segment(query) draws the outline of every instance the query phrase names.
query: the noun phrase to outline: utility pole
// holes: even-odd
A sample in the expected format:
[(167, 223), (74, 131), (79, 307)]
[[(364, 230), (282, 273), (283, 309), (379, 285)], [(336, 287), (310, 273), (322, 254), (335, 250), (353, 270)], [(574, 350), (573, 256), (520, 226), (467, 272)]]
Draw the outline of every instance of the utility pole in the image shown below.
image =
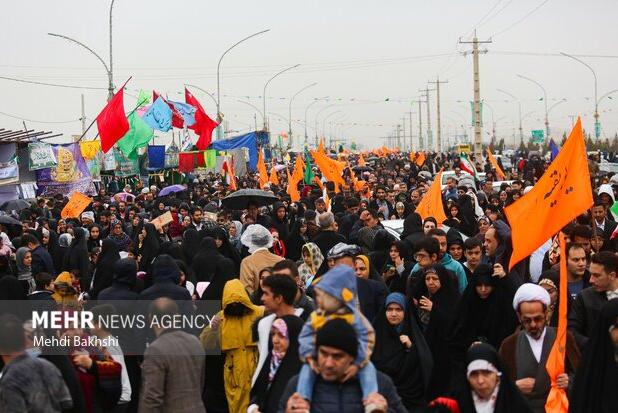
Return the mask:
[(401, 125), (397, 124), (396, 127), (396, 144), (401, 150), (401, 144), (400, 131)]
[(81, 94), (81, 115), (80, 119), (82, 127), (82, 135), (85, 134), (86, 129), (86, 125), (85, 108), (84, 94)]
[(412, 127), (412, 117), (413, 113), (411, 109), (409, 114), (410, 116), (410, 123), (409, 128), (410, 132), (409, 149), (410, 150), (412, 150), (413, 146), (413, 142)]
[[(479, 51), (479, 44), (492, 43), (491, 39), (483, 41), (479, 41), (476, 35), (476, 30), (475, 30), (472, 42), (459, 40), (459, 44), (472, 44), (473, 65), (474, 95), (474, 125), (475, 129), (474, 150), (475, 158), (478, 160), (482, 159), (482, 142), (481, 119), (481, 108), (480, 85), (479, 56), (480, 53), (487, 53), (487, 50), (483, 50)], [(464, 52), (465, 55), (471, 52)]]
[(431, 127), (430, 108), (430, 97), (429, 92), (437, 90), (435, 89), (431, 89), (427, 86), (424, 90), (418, 90), (425, 93), (423, 96), (427, 99), (425, 101), (427, 109), (427, 150), (433, 150), (433, 139)]
[(423, 150), (424, 148), (422, 132), (422, 105), (421, 107), (422, 102), (420, 96), (418, 102), (418, 106), (419, 112), (418, 110), (419, 118), (419, 150)]
[(440, 84), (448, 83), (448, 81), (440, 81), (438, 76), (436, 82), (427, 82), (436, 85), (437, 99), (437, 152), (441, 152), (442, 150), (441, 124), (440, 97)]
[(406, 122), (405, 113), (404, 116), (402, 119), (402, 137), (403, 143), (401, 147), (400, 148), (401, 151), (405, 151), (406, 143), (405, 144), (406, 135), (406, 131), (405, 126)]

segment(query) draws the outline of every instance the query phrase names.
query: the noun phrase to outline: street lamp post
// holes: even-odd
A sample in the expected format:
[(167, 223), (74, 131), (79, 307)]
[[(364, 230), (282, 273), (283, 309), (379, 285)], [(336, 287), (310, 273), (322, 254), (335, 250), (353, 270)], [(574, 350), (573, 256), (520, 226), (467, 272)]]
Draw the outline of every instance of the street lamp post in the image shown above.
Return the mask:
[(64, 39), (74, 43), (82, 47), (94, 55), (103, 65), (105, 69), (108, 79), (108, 101), (110, 101), (114, 95), (113, 72), (113, 65), (112, 42), (112, 12), (115, 0), (112, 0), (110, 4), (109, 15), (109, 65), (105, 61), (105, 60), (89, 47), (83, 43), (75, 39), (68, 36), (63, 35), (54, 33), (48, 33), (48, 35)]
[(210, 97), (216, 105), (217, 103), (216, 98), (209, 92), (202, 88), (195, 85), (189, 84), (185, 84), (185, 86), (194, 88), (204, 93)]
[(291, 66), (282, 70), (278, 72), (269, 79), (268, 80), (265, 84), (263, 90), (263, 107), (264, 119), (264, 123), (263, 127), (264, 131), (268, 131), (268, 117), (265, 115), (267, 114), (266, 107), (266, 91), (268, 86), (272, 80), (273, 80), (280, 75), (299, 66), (300, 66), (300, 64), (296, 64), (296, 65)]
[(322, 133), (325, 138), (326, 138), (326, 131), (325, 129), (326, 125), (326, 121), (331, 117), (336, 114), (341, 113), (340, 109), (336, 111), (331, 113), (325, 116), (323, 120), (322, 129)]
[(217, 97), (216, 101), (217, 107), (217, 121), (221, 122), (222, 118), (222, 114), (220, 108), (220, 69), (221, 63), (225, 55), (238, 45), (256, 36), (270, 31), (270, 28), (262, 31), (252, 34), (240, 40), (227, 49), (221, 56), (218, 62), (217, 69)]
[(548, 116), (547, 95), (545, 88), (538, 82), (535, 80), (525, 76), (518, 74), (517, 76), (525, 80), (527, 80), (533, 83), (539, 87), (543, 92), (544, 96), (545, 118), (546, 135), (547, 135), (546, 139), (550, 139), (550, 132)]
[(305, 133), (304, 138), (304, 145), (307, 146), (308, 139), (307, 126), (308, 123), (307, 118), (308, 111), (311, 106), (312, 106), (319, 101), (317, 100), (315, 100), (308, 105), (307, 105), (305, 109), (304, 132)]
[[(264, 121), (264, 115), (258, 107), (247, 101), (241, 100), (239, 98), (238, 102), (245, 104), (254, 108), (262, 117)], [(257, 131), (257, 127), (256, 125), (256, 129)]]
[(518, 102), (518, 109), (519, 125), (519, 129), (520, 139), (523, 143), (523, 138), (522, 117), (522, 111), (521, 102), (516, 96), (509, 92), (502, 89), (496, 89), (500, 92), (512, 98)]
[(580, 63), (586, 67), (592, 72), (594, 79), (594, 99), (595, 105), (594, 112), (595, 126), (594, 124), (595, 132), (595, 138), (598, 139), (600, 138), (600, 128), (598, 108), (599, 101), (598, 96), (598, 82), (596, 73), (592, 67), (588, 64), (580, 59), (572, 55), (562, 52), (560, 52), (563, 56), (568, 57)]
[[(289, 126), (288, 130), (289, 138), (289, 142), (288, 144), (289, 148), (293, 148), (293, 141), (292, 120), (292, 104), (295, 97), (307, 89), (308, 89), (318, 84), (315, 82), (313, 83), (308, 85), (299, 90), (290, 98), (289, 105)], [(305, 135), (306, 137), (306, 132)]]
[(315, 118), (315, 122), (314, 129), (316, 134), (315, 135), (315, 145), (317, 149), (318, 143), (318, 119), (320, 114), (325, 110), (335, 106), (335, 104), (331, 104), (324, 107), (317, 112)]

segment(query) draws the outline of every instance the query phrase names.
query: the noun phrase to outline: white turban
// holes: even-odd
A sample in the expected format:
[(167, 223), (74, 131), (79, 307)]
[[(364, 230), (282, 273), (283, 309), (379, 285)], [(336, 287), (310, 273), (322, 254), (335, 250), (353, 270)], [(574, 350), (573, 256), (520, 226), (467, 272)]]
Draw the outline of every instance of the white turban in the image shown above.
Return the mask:
[(525, 283), (519, 287), (515, 294), (513, 301), (513, 307), (517, 312), (519, 305), (523, 302), (527, 302), (538, 301), (542, 302), (545, 306), (549, 306), (551, 303), (551, 299), (549, 293), (542, 287), (536, 284), (530, 283)]
[(88, 219), (94, 222), (94, 212), (90, 211), (86, 211), (81, 214), (81, 218), (84, 219)]
[(272, 247), (274, 241), (271, 232), (263, 226), (259, 224), (252, 224), (247, 227), (243, 233), (241, 237), (241, 243), (247, 247), (250, 253), (254, 252), (260, 248), (268, 248)]

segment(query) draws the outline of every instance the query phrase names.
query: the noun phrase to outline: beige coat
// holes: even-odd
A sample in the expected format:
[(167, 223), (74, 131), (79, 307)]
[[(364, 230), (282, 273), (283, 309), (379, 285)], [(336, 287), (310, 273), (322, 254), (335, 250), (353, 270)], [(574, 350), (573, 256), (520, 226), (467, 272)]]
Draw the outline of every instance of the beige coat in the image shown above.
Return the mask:
[(278, 262), (283, 260), (283, 258), (272, 253), (266, 249), (260, 249), (242, 260), (240, 268), (240, 280), (247, 291), (252, 294), (259, 288), (259, 275), (260, 271), (267, 267), (271, 267)]

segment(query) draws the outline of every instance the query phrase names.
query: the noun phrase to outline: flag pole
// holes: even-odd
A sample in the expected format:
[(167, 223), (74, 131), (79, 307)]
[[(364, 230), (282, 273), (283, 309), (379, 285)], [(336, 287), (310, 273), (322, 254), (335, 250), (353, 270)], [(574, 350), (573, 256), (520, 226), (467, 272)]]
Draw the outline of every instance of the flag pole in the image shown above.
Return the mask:
[[(77, 143), (79, 143), (84, 137), (89, 130), (94, 124), (96, 121), (98, 117), (97, 115), (91, 123), (84, 131), (80, 137), (76, 142)], [(126, 85), (132, 78), (132, 76), (130, 76), (119, 90), (123, 90)], [(93, 140), (97, 138), (99, 134), (97, 132), (97, 134)], [(133, 113), (137, 108), (130, 112)]]

